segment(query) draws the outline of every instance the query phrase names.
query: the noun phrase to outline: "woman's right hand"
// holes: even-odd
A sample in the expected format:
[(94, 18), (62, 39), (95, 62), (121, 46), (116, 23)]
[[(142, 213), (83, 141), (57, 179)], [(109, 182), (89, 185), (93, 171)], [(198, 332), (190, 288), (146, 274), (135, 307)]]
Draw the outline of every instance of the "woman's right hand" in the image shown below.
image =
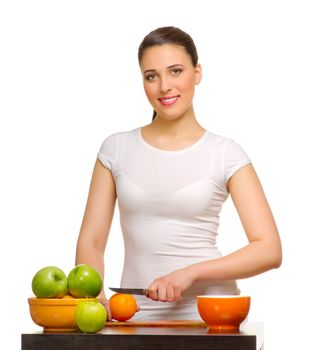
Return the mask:
[(105, 297), (101, 297), (101, 299), (99, 296), (99, 300), (102, 305), (103, 305), (106, 310), (107, 314), (107, 321), (112, 321), (112, 316), (110, 310), (109, 304), (109, 300)]

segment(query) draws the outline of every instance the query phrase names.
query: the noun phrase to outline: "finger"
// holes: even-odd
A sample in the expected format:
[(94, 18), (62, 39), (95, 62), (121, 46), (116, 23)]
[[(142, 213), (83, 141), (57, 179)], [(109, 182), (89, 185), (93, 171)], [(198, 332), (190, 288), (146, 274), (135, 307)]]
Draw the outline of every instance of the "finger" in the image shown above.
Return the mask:
[(105, 308), (107, 312), (107, 319), (108, 321), (112, 321), (112, 317), (110, 309), (109, 304), (103, 305)]
[(174, 290), (174, 300), (176, 301), (180, 301), (182, 298), (182, 290), (179, 288), (178, 288)]
[(108, 321), (112, 321), (112, 316), (110, 310), (109, 304), (109, 300), (105, 299), (100, 299), (101, 304), (103, 305), (107, 313), (107, 319)]
[(147, 297), (155, 301), (158, 301), (159, 297), (158, 299), (158, 294), (156, 289), (152, 287), (153, 288), (149, 288), (149, 293), (148, 291)]
[(167, 290), (165, 286), (160, 286), (158, 292), (158, 297), (159, 301), (163, 302), (167, 301)]
[(172, 302), (176, 299), (175, 298), (174, 288), (170, 287), (168, 287), (166, 293), (166, 301), (171, 302)]

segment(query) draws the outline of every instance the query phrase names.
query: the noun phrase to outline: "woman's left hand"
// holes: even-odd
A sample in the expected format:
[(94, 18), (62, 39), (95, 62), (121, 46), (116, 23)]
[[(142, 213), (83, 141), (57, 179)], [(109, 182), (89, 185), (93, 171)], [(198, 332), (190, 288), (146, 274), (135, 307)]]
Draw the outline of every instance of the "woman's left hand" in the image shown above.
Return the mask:
[(194, 280), (190, 272), (189, 268), (184, 268), (175, 271), (164, 276), (158, 278), (154, 280), (148, 288), (149, 292), (147, 296), (153, 300), (157, 301), (166, 302), (172, 302), (181, 300), (183, 291), (187, 289), (193, 282)]

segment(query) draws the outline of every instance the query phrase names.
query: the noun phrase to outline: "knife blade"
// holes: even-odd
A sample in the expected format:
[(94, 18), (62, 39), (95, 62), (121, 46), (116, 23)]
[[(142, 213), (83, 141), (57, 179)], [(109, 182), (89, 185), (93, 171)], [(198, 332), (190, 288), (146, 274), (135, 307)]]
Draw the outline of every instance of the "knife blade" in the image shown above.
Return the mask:
[(149, 292), (149, 290), (148, 289), (130, 288), (121, 288), (109, 287), (109, 289), (115, 292), (119, 293), (128, 294), (143, 295), (148, 296)]

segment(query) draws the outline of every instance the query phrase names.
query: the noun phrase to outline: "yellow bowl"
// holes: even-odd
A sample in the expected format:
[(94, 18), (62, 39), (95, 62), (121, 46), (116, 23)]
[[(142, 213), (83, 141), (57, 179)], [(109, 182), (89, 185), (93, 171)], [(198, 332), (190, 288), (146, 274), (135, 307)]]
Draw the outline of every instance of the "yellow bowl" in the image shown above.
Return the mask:
[[(44, 332), (73, 332), (78, 330), (75, 319), (75, 309), (79, 302), (86, 300), (85, 298), (76, 298), (69, 296), (65, 296), (62, 298), (52, 298), (48, 299), (40, 298), (33, 297), (28, 299), (29, 306), (30, 310), (30, 314), (33, 321), (38, 325), (44, 328)], [(96, 301), (96, 298), (89, 298), (88, 300), (92, 300)]]
[(240, 325), (246, 318), (249, 312), (250, 308), (250, 301), (251, 301), (249, 296), (229, 295), (206, 295), (202, 296), (197, 296), (197, 303), (198, 311), (201, 317), (206, 323), (210, 330), (238, 330)]

